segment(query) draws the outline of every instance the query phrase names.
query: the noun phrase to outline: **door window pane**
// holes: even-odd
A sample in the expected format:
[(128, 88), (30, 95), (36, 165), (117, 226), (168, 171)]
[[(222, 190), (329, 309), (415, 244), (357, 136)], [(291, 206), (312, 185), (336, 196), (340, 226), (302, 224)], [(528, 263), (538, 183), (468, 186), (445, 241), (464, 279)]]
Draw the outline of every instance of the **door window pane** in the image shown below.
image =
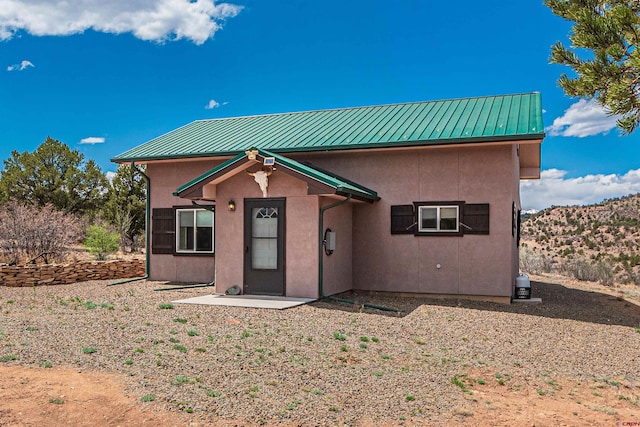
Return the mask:
[(278, 243), (278, 208), (253, 208), (252, 213), (252, 249), (251, 247), (252, 268), (257, 269), (277, 269)]

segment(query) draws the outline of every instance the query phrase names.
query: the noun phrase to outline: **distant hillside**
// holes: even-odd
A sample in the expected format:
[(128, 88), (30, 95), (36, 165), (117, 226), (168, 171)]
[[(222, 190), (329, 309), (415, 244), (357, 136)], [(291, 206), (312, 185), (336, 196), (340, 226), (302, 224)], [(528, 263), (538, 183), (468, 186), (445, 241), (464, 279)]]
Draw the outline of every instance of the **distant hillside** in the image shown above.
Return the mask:
[(640, 286), (640, 193), (620, 198), (610, 199), (598, 204), (585, 206), (552, 207), (523, 218), (521, 229), (521, 268), (525, 271), (533, 272), (558, 271), (582, 280), (600, 281), (605, 284), (622, 283), (634, 283)]

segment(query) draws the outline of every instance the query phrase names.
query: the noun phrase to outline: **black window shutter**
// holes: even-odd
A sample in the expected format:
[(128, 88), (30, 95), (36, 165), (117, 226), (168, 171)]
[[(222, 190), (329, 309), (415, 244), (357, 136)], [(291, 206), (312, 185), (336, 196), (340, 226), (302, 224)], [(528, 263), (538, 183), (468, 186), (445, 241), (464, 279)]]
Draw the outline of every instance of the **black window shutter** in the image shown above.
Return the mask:
[(516, 242), (516, 246), (520, 247), (521, 229), (521, 219), (522, 211), (520, 208), (517, 212), (517, 231)]
[(483, 203), (481, 204), (464, 204), (463, 210), (462, 225), (465, 234), (489, 234), (489, 203)]
[(417, 223), (416, 224), (413, 205), (395, 205), (391, 207), (391, 234), (414, 234)]
[(151, 248), (153, 254), (173, 254), (175, 251), (175, 212), (173, 208), (154, 208), (152, 211), (152, 237)]

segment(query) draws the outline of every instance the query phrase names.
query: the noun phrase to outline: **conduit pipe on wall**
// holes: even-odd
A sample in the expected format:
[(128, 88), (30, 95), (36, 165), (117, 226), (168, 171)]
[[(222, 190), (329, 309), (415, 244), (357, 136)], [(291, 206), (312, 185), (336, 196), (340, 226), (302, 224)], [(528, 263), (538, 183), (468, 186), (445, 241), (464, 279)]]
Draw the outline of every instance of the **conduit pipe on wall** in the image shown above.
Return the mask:
[(146, 184), (146, 195), (145, 218), (145, 256), (146, 260), (145, 265), (145, 276), (115, 282), (107, 285), (107, 286), (111, 286), (142, 280), (148, 279), (150, 272), (150, 236), (151, 212), (150, 208), (151, 200), (151, 186), (150, 179), (146, 174), (136, 167), (135, 163), (131, 162), (132, 169), (139, 173), (145, 180)]
[(171, 287), (161, 288), (155, 288), (154, 291), (159, 291), (178, 290), (196, 288), (215, 286), (215, 281), (214, 281), (204, 284), (188, 285)]
[[(331, 300), (356, 305), (355, 301), (324, 294), (323, 283), (324, 252), (323, 248), (324, 242), (324, 214), (327, 210), (347, 204), (351, 201), (351, 195), (348, 195), (345, 199), (326, 206), (320, 207), (319, 222), (319, 244), (318, 248), (319, 262), (319, 269), (318, 286), (319, 298), (325, 298)], [(397, 309), (365, 303), (363, 306), (369, 308), (385, 311), (398, 312)]]

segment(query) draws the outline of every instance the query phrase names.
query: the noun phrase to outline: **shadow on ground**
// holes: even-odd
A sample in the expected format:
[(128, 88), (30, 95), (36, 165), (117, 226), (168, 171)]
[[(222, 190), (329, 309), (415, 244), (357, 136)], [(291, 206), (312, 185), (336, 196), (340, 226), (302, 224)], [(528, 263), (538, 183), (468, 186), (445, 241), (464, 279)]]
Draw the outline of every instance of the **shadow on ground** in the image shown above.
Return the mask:
[[(355, 305), (326, 300), (319, 301), (311, 304), (319, 308), (334, 309), (355, 312), (359, 311), (378, 315), (396, 317), (404, 317), (421, 306), (425, 305), (451, 307), (462, 307), (479, 310), (524, 314), (551, 318), (566, 319), (593, 323), (625, 326), (639, 328), (640, 324), (640, 306), (618, 297), (603, 293), (567, 287), (559, 284), (532, 281), (532, 298), (542, 298), (542, 303), (538, 304), (517, 303), (507, 304), (473, 301), (458, 299), (441, 299), (383, 296), (362, 291), (349, 291), (338, 296), (356, 301)], [(363, 307), (364, 303), (399, 309), (398, 313), (367, 308)]]

